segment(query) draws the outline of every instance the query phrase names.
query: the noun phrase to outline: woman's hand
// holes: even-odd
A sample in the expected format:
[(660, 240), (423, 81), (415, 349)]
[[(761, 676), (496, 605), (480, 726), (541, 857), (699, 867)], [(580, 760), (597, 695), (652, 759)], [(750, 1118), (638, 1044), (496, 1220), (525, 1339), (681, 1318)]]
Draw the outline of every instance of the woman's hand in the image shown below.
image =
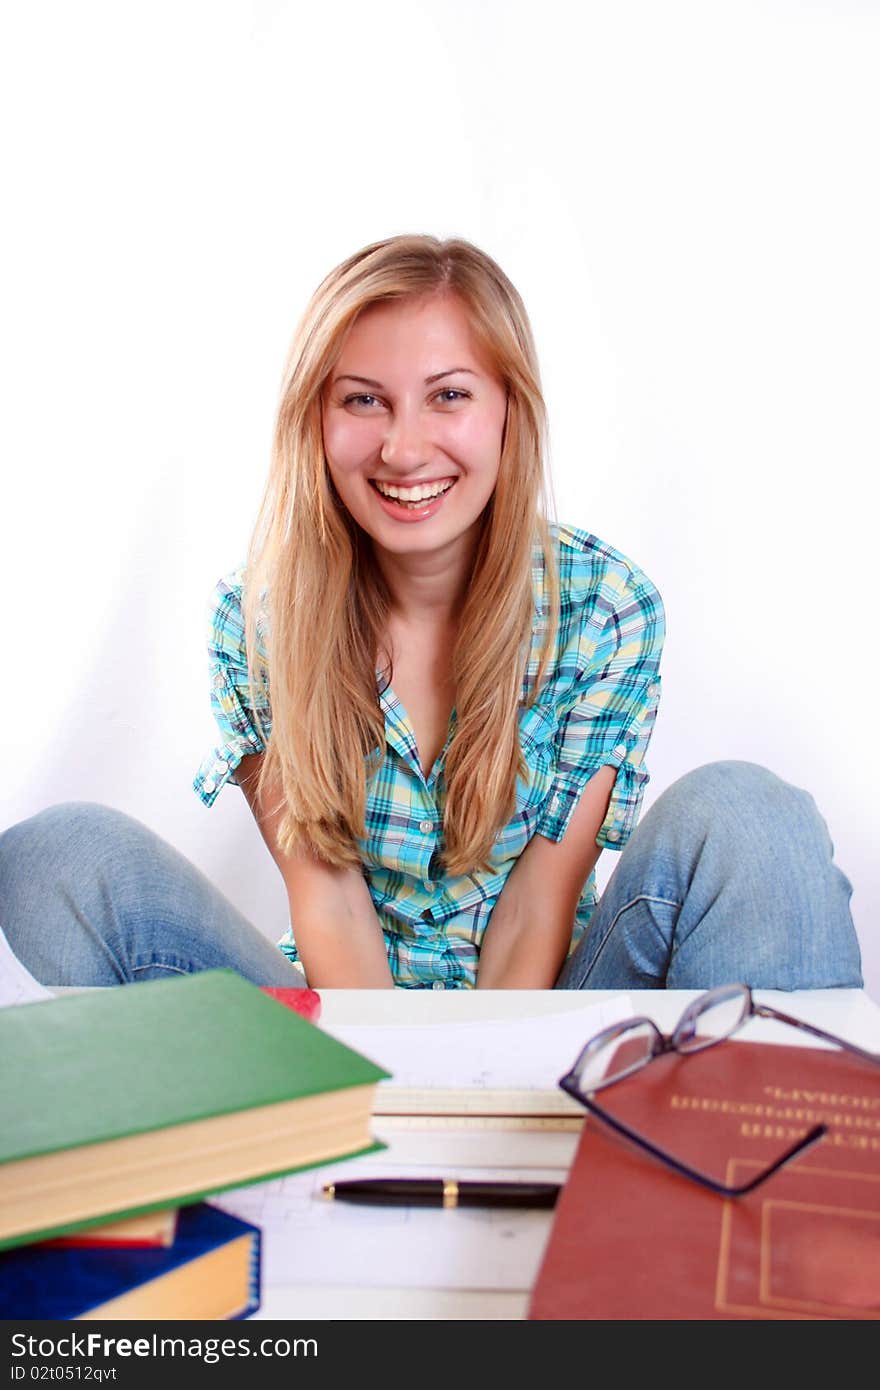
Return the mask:
[(577, 903), (586, 881), (602, 852), (595, 840), (605, 818), (618, 769), (608, 766), (600, 768), (588, 781), (561, 841), (557, 843), (535, 834), (512, 869), (495, 906), (482, 943), (477, 980), (477, 988), (553, 988), (569, 949)]
[(363, 875), (358, 867), (335, 869), (304, 850), (289, 855), (278, 845), (278, 832), (284, 809), (281, 795), (269, 790), (261, 805), (256, 790), (263, 754), (243, 758), (236, 775), (265, 841), (285, 881), (297, 947), (310, 988), (393, 988), (393, 980), (388, 964), (383, 934)]

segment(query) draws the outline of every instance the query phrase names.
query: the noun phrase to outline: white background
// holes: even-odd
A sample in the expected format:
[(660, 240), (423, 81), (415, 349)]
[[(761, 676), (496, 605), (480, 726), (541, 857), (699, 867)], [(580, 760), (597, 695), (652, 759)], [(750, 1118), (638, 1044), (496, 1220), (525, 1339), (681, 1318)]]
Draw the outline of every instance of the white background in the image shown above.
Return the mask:
[(670, 628), (647, 804), (684, 770), (718, 757), (758, 760), (815, 794), (850, 879), (869, 990), (880, 999), (880, 882), (876, 780), (878, 382), (880, 378), (880, 5), (843, 0), (528, 4), (515, 0), (338, 0), (326, 9), (292, 0), (102, 3), (6, 5), (0, 38), (0, 113), (3, 128), (1, 509), (5, 602), (2, 824), (67, 798), (107, 801), (146, 821), (191, 857), (272, 937), (286, 922), (282, 885), (235, 788), (208, 813), (189, 789), (194, 769), (213, 741), (204, 652), (204, 603), (216, 579), (243, 557), (267, 466), (276, 395), (287, 344), (309, 294), (332, 265), (366, 242), (406, 230), (469, 237), (496, 257), (522, 292), (534, 322), (550, 412), (557, 513), (630, 554), (661, 588)]

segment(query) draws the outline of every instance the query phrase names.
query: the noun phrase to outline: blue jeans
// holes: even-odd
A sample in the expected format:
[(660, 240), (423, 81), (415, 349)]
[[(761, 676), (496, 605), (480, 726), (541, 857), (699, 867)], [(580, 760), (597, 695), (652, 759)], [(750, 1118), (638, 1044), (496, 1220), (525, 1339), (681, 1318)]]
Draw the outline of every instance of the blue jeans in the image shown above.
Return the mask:
[[(850, 882), (834, 864), (828, 831), (809, 794), (785, 783), (764, 768), (745, 762), (720, 762), (701, 767), (681, 778), (659, 797), (630, 838), (583, 939), (562, 970), (556, 987), (570, 989), (702, 988), (738, 981), (765, 988), (861, 987), (860, 954), (849, 910)], [(48, 985), (109, 985), (225, 966), (260, 984), (298, 986), (303, 976), (193, 865), (147, 828), (119, 812), (86, 802), (52, 807), (0, 834), (0, 921), (15, 952), (36, 977)]]

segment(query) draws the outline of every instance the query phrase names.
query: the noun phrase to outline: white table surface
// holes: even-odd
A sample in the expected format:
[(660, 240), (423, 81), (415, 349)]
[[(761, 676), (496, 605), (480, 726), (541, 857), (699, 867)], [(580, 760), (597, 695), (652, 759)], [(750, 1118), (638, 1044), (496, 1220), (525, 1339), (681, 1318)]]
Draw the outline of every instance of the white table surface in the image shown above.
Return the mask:
[[(526, 1315), (529, 1288), (502, 1291), (437, 1288), (368, 1288), (351, 1283), (349, 1264), (340, 1251), (340, 1283), (320, 1286), (264, 1286), (262, 1306), (257, 1318), (305, 1319), (520, 1319)], [(409, 1025), (428, 1024), (437, 1026), (439, 1047), (444, 1023), (499, 1018), (533, 1017), (557, 1010), (582, 1009), (585, 1004), (610, 997), (610, 992), (518, 991), (388, 991), (322, 990), (321, 1025), (332, 1031), (335, 1024)], [(756, 990), (756, 998), (880, 1053), (880, 1008), (863, 991), (841, 989), (787, 993)], [(629, 993), (637, 1011), (650, 1017), (665, 1031), (669, 1031), (696, 991), (638, 991)], [(534, 1166), (568, 1167), (577, 1142), (577, 1134), (531, 1132), (516, 1141), (527, 1143)], [(413, 1156), (433, 1141), (426, 1130), (384, 1128), (379, 1116), (373, 1121), (373, 1132), (388, 1145), (389, 1172), (397, 1162), (419, 1161)], [(497, 1155), (498, 1133), (460, 1132), (461, 1164), (473, 1168)], [(806, 1036), (782, 1025), (752, 1020), (738, 1037), (769, 1042), (806, 1042)], [(448, 1152), (451, 1132), (444, 1130), (444, 1141)], [(264, 1242), (272, 1241), (272, 1230), (264, 1230)], [(549, 1235), (552, 1213), (545, 1213)]]

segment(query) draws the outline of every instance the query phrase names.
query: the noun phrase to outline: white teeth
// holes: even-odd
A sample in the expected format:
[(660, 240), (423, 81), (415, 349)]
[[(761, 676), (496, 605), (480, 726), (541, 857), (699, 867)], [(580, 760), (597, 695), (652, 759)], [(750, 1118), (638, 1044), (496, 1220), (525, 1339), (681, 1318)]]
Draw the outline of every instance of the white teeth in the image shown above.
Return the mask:
[(388, 484), (374, 480), (376, 488), (384, 495), (405, 502), (416, 502), (439, 496), (448, 490), (453, 485), (451, 480), (435, 484), (426, 484), (408, 488), (402, 488), (392, 484)]

